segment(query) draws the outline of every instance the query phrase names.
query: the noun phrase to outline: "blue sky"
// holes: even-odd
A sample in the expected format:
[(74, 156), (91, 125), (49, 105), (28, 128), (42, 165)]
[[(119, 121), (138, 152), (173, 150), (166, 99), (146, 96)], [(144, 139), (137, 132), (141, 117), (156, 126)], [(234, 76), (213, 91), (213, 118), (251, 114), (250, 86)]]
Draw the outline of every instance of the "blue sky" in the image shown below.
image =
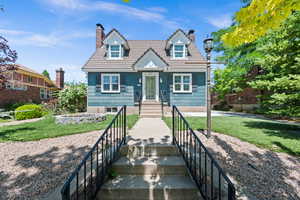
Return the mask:
[(206, 35), (221, 28), (229, 26), (233, 15), (241, 6), (240, 0), (131, 0), (130, 3), (125, 3), (121, 0), (10, 0), (0, 0), (0, 5), (4, 6), (5, 11), (0, 13), (0, 34), (8, 38), (10, 46), (18, 52), (18, 58), (17, 63), (27, 66), (41, 73), (46, 68), (54, 80), (55, 69), (62, 67), (66, 70), (66, 81), (85, 81), (85, 75), (81, 70), (82, 66), (95, 50), (95, 23), (102, 23), (108, 33), (111, 28), (116, 28), (128, 39), (165, 39), (177, 29), (181, 28), (185, 30), (194, 29), (196, 34), (197, 47), (202, 51), (202, 42)]

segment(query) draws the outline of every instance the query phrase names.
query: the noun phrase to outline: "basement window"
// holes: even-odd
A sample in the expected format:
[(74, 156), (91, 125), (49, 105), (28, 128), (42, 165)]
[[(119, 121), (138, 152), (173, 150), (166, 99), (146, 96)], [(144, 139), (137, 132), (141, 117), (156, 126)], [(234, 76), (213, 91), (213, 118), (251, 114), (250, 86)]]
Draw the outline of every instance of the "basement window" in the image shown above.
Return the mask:
[(118, 109), (117, 107), (105, 107), (105, 112), (108, 113), (117, 113)]

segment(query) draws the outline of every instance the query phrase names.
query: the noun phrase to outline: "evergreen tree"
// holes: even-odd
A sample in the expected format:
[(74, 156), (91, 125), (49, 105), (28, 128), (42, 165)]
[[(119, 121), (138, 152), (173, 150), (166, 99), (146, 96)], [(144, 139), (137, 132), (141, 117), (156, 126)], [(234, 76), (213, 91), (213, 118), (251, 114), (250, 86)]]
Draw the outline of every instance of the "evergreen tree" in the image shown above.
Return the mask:
[(279, 29), (271, 32), (259, 40), (257, 50), (262, 56), (258, 59), (258, 63), (262, 69), (263, 73), (262, 75), (257, 76), (256, 80), (250, 84), (254, 87), (266, 91), (264, 95), (261, 97), (262, 101), (262, 105), (269, 113), (284, 116), (293, 116), (300, 117), (300, 12), (294, 12)]

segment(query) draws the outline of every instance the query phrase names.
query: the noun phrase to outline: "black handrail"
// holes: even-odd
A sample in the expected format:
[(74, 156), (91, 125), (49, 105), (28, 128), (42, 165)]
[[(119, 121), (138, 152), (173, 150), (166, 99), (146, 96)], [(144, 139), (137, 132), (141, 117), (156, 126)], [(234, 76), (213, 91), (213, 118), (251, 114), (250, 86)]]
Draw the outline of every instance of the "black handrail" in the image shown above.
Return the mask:
[(138, 112), (140, 116), (141, 112), (142, 100), (142, 92), (136, 92), (136, 96), (138, 103), (139, 108), (139, 112)]
[(108, 170), (116, 159), (119, 151), (121, 147), (126, 141), (126, 106), (123, 106), (116, 115), (92, 148), (85, 156), (78, 166), (64, 184), (61, 191), (62, 200), (85, 199), (93, 199), (96, 197), (97, 193), (103, 184), (108, 175)]
[(165, 97), (164, 92), (163, 90), (160, 90), (160, 97), (161, 105), (162, 117), (164, 117), (164, 102), (166, 101)]
[(235, 192), (235, 188), (233, 184), (225, 173), (211, 154), (206, 148), (197, 136), (192, 129), (189, 124), (180, 112), (176, 106), (173, 106), (172, 113), (172, 126), (173, 142), (177, 147), (182, 155), (184, 159), (190, 174), (194, 180), (203, 198), (206, 200), (219, 199), (217, 200), (223, 199), (234, 200), (236, 199)]

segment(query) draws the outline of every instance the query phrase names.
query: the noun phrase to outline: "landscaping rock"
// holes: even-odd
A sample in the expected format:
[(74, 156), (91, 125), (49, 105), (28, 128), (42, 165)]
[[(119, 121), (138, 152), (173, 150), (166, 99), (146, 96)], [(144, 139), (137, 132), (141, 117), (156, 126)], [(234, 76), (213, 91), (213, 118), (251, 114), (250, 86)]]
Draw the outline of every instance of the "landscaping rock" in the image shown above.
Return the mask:
[(106, 120), (106, 116), (104, 114), (96, 113), (79, 113), (75, 114), (61, 115), (54, 117), (57, 119), (55, 120), (57, 124), (72, 124), (89, 123), (100, 122)]

